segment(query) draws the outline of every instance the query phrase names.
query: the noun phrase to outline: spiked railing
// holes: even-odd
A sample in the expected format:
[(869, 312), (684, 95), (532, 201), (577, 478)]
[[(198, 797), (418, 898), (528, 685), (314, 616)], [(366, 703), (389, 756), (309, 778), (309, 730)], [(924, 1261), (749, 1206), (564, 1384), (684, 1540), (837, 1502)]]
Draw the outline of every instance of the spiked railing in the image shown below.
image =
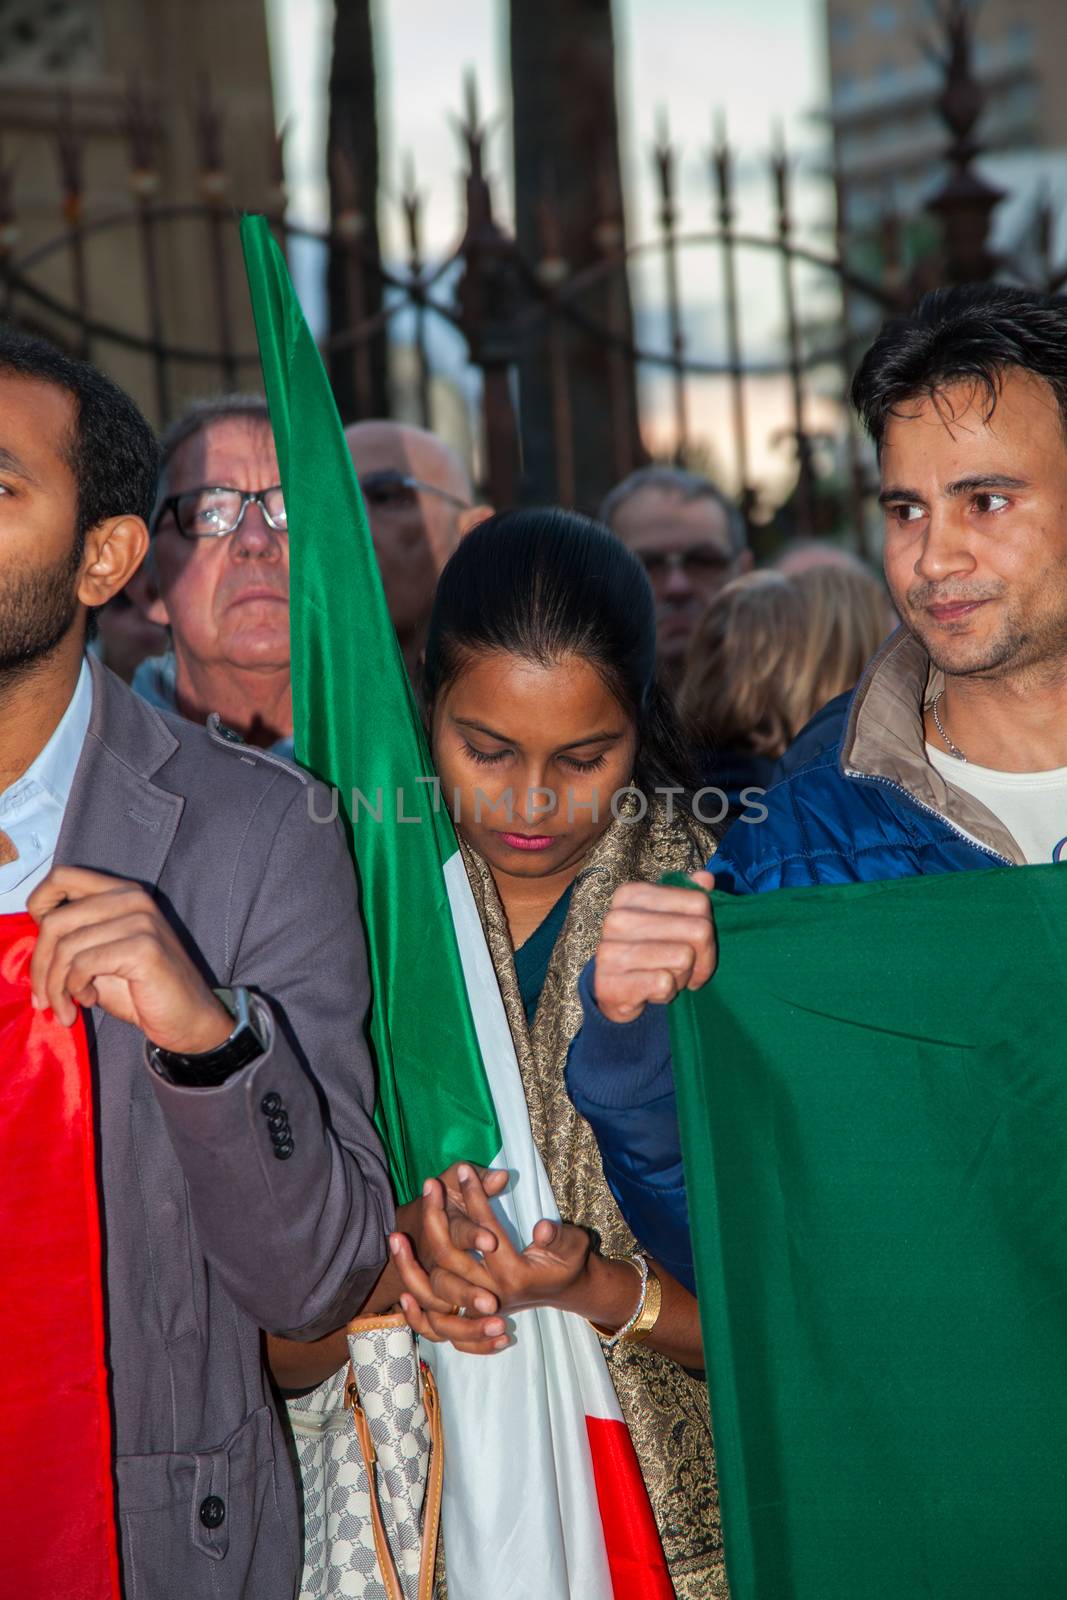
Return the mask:
[(953, 283), (983, 280), (993, 275), (998, 263), (990, 251), (988, 241), (991, 216), (1004, 194), (983, 178), (973, 163), (981, 148), (976, 129), (986, 97), (975, 76), (973, 60), (972, 6), (968, 0), (940, 0), (936, 13), (942, 44), (927, 47), (943, 73), (943, 85), (938, 105), (949, 134), (946, 156), (950, 170), (945, 183), (929, 201), (927, 209), (941, 220), (944, 242), (941, 279)]
[[(770, 156), (774, 224), (765, 234), (746, 231), (740, 220), (747, 193), (720, 117), (704, 162), (710, 230), (687, 230), (678, 189), (682, 154), (661, 117), (652, 151), (657, 223), (652, 238), (627, 246), (618, 182), (602, 152), (589, 152), (589, 253), (577, 268), (564, 248), (559, 199), (547, 172), (541, 180), (535, 260), (527, 260), (495, 214), (488, 164), (489, 128), (470, 77), (456, 126), (465, 168), (465, 205), (455, 250), (427, 261), (422, 198), (410, 158), (403, 166), (399, 206), (404, 244), (397, 267), (369, 258), (359, 175), (340, 149), (330, 151), (335, 221), (328, 232), (296, 224), (286, 196), (282, 133), (263, 147), (265, 208), (283, 249), (296, 238), (315, 238), (343, 270), (342, 319), (322, 340), (331, 361), (351, 362), (351, 393), (360, 416), (372, 406), (371, 344), (404, 312), (415, 354), (411, 409), (432, 428), (440, 326), (461, 334), (479, 384), (485, 491), (500, 506), (522, 494), (571, 501), (575, 493), (575, 445), (584, 421), (573, 394), (574, 373), (592, 344), (606, 354), (603, 404), (609, 417), (602, 473), (604, 490), (641, 460), (640, 431), (632, 407), (653, 372), (668, 379), (665, 453), (689, 460), (710, 442), (694, 437), (696, 385), (718, 384), (728, 400), (726, 437), (710, 441), (717, 457), (727, 449), (731, 479), (749, 521), (767, 516), (753, 469), (755, 413), (749, 402), (749, 378), (778, 374), (788, 394), (797, 480), (790, 511), (794, 532), (817, 532), (816, 456), (808, 422), (816, 404), (811, 371), (836, 365), (841, 400), (871, 317), (906, 303), (919, 282), (914, 263), (903, 262), (901, 219), (887, 206), (881, 225), (879, 277), (867, 277), (853, 266), (847, 185), (837, 173), (832, 247), (822, 251), (797, 237), (793, 163), (779, 133)], [(67, 98), (61, 99), (56, 127), (61, 228), (54, 237), (20, 251), (14, 173), (0, 153), (0, 310), (32, 321), (40, 314), (68, 332), (70, 344), (105, 358), (110, 345), (142, 353), (151, 363), (151, 404), (159, 421), (168, 419), (177, 393), (175, 365), (211, 362), (227, 387), (256, 368), (247, 319), (235, 317), (240, 271), (233, 182), (226, 166), (223, 115), (207, 89), (191, 112), (200, 192), (194, 203), (161, 195), (159, 120), (141, 91), (130, 88), (118, 113), (129, 151), (130, 207), (102, 216), (85, 202), (85, 136)], [(997, 196), (973, 169), (981, 96), (971, 67), (968, 9), (962, 0), (942, 0), (940, 26), (949, 176), (931, 205), (944, 238), (943, 276), (980, 275), (996, 267), (986, 240)], [(164, 294), (161, 229), (201, 228), (214, 339), (182, 343), (172, 336), (174, 285)], [(554, 449), (553, 481), (524, 481), (514, 379), (519, 359), (538, 346), (546, 355)], [(142, 293), (123, 324), (102, 320), (92, 307), (90, 257), (98, 237), (125, 227), (135, 234)], [(753, 358), (745, 348), (740, 284), (753, 251), (777, 261), (782, 350), (776, 358)], [(722, 355), (707, 357), (694, 350), (694, 322), (685, 315), (683, 256), (699, 251), (715, 253), (723, 313)], [(667, 339), (655, 348), (629, 330), (629, 264), (650, 254), (660, 266)], [(846, 425), (842, 526), (862, 552), (871, 487), (869, 463), (854, 429)], [(835, 290), (840, 324), (821, 334), (800, 289), (816, 273)], [(1067, 281), (1067, 269), (1052, 259), (1052, 225), (1046, 208), (1035, 223), (1042, 281), (1055, 288)], [(37, 269), (64, 255), (70, 265), (66, 298)], [(381, 279), (381, 310), (368, 311), (367, 286)]]

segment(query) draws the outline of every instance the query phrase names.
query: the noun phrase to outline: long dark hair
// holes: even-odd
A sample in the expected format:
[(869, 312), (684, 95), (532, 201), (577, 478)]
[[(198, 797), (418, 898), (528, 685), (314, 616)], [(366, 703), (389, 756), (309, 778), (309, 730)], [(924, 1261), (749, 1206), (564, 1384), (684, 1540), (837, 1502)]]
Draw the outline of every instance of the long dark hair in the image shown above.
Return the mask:
[(466, 535), (442, 571), (430, 622), (423, 671), (424, 696), (428, 712), (474, 653), (505, 651), (548, 666), (571, 654), (591, 663), (638, 730), (634, 781), (651, 802), (656, 788), (692, 789), (689, 761), (668, 700), (655, 677), (655, 608), (651, 589), (641, 562), (604, 526), (578, 513), (552, 507), (509, 511), (493, 516)]

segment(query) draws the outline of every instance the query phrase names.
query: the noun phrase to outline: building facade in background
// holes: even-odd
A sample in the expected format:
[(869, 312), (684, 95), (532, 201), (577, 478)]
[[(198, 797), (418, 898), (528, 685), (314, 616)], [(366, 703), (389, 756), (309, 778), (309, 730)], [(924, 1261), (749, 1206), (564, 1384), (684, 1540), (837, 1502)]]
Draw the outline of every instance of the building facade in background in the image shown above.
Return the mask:
[[(215, 206), (232, 231), (232, 207), (266, 208), (275, 176), (272, 167), (273, 120), (266, 20), (259, 0), (0, 0), (0, 247), (15, 266), (39, 250), (30, 275), (39, 297), (14, 291), (1, 311), (94, 358), (127, 387), (158, 423), (191, 395), (217, 388), (232, 377), (250, 383), (256, 374), (247, 362), (225, 372), (219, 360), (170, 362), (163, 390), (152, 355), (99, 332), (84, 335), (77, 318), (60, 314), (58, 307), (83, 307), (91, 322), (146, 340), (160, 333), (168, 345), (216, 352), (227, 341), (235, 355), (255, 349), (238, 254), (230, 244), (216, 252), (212, 226), (204, 214), (157, 215), (148, 246), (139, 204), (179, 208)], [(138, 151), (130, 138), (130, 91), (141, 103), (142, 145)], [(217, 131), (211, 151), (205, 102), (215, 108)]]
[[(932, 0), (826, 0), (826, 16), (831, 102), (829, 111), (838, 170), (846, 192), (849, 222), (854, 229), (873, 228), (890, 209), (902, 218), (915, 216), (944, 176), (945, 127), (936, 107), (944, 75), (929, 46), (943, 47), (935, 15), (944, 8)], [(1030, 153), (1067, 149), (1067, 98), (1063, 91), (1063, 73), (1067, 55), (1067, 6), (1060, 0), (987, 0), (971, 7), (975, 74), (987, 98), (977, 132), (984, 151), (995, 158), (1005, 158), (1013, 176), (1027, 164), (1017, 159)]]

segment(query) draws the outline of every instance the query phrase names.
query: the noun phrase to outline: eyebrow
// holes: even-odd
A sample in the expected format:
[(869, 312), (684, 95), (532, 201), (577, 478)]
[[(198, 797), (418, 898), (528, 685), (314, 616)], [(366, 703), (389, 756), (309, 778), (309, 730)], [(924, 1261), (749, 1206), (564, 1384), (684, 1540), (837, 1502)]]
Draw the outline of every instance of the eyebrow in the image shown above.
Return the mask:
[[(615, 743), (624, 735), (619, 730), (606, 730), (591, 734), (560, 747), (561, 750), (569, 750), (596, 743)], [(506, 744), (515, 744), (515, 740), (473, 719), (454, 716), (452, 720), (458, 725), (469, 728)]]
[[(1004, 474), (975, 474), (955, 480), (946, 486), (946, 493), (953, 498), (971, 493), (999, 489), (1021, 490), (1030, 487), (1030, 481)], [(883, 506), (893, 502), (925, 503), (924, 495), (915, 490), (891, 485), (878, 495), (878, 503)]]
[(13, 452), (0, 445), (0, 470), (20, 477), (28, 482), (36, 484), (38, 481), (36, 477), (22, 461)]

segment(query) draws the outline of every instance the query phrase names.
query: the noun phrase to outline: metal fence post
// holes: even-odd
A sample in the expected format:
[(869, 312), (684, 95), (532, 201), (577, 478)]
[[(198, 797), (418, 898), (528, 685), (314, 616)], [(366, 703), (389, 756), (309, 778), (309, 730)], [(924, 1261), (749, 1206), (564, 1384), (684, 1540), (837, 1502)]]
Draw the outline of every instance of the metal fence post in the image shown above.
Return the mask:
[(675, 424), (675, 458), (680, 464), (685, 461), (688, 451), (688, 414), (686, 388), (685, 343), (682, 321), (677, 254), (675, 187), (675, 153), (669, 139), (666, 117), (662, 116), (654, 156), (660, 196), (659, 220), (664, 248), (665, 287), (672, 358)]
[(421, 246), (422, 199), (417, 188), (413, 163), (409, 155), (404, 162), (404, 183), (401, 201), (405, 222), (408, 251), (409, 294), (414, 308), (414, 343), (416, 355), (416, 376), (419, 413), (421, 425), (428, 430), (431, 424), (430, 373), (426, 343), (426, 314), (423, 281), (424, 263)]
[(946, 155), (951, 171), (947, 181), (927, 203), (927, 210), (941, 222), (944, 236), (943, 280), (953, 283), (986, 280), (994, 275), (997, 263), (989, 247), (989, 229), (992, 212), (1003, 197), (1003, 192), (987, 182), (972, 165), (981, 147), (974, 130), (984, 106), (985, 94), (973, 70), (971, 12), (968, 0), (948, 0), (942, 18), (946, 48), (942, 60), (946, 80), (937, 104), (950, 136)]
[(726, 317), (727, 356), (729, 368), (734, 445), (738, 484), (738, 498), (747, 526), (751, 507), (752, 492), (749, 480), (748, 452), (734, 237), (733, 161), (727, 138), (724, 118), (720, 115), (716, 120), (714, 144), (711, 153), (711, 165), (717, 197), (717, 220), (722, 239), (721, 248), (723, 288)]
[(514, 326), (519, 300), (514, 244), (494, 221), (489, 186), (484, 173), (483, 157), (486, 129), (479, 119), (474, 80), (468, 80), (466, 116), (460, 130), (466, 146), (468, 162), (466, 181), (467, 223), (461, 250), (463, 270), (456, 292), (460, 326), (468, 343), (471, 359), (482, 370), (488, 494), (495, 506), (502, 509), (513, 505), (517, 499), (519, 475), (519, 436), (511, 385), (511, 373), (516, 357)]
[(788, 160), (783, 134), (779, 128), (771, 161), (777, 212), (777, 229), (781, 262), (782, 297), (786, 320), (788, 361), (798, 468), (798, 478), (796, 490), (799, 530), (803, 537), (812, 537), (815, 533), (814, 474), (810, 439), (805, 428), (801, 338), (793, 278), (792, 226)]

